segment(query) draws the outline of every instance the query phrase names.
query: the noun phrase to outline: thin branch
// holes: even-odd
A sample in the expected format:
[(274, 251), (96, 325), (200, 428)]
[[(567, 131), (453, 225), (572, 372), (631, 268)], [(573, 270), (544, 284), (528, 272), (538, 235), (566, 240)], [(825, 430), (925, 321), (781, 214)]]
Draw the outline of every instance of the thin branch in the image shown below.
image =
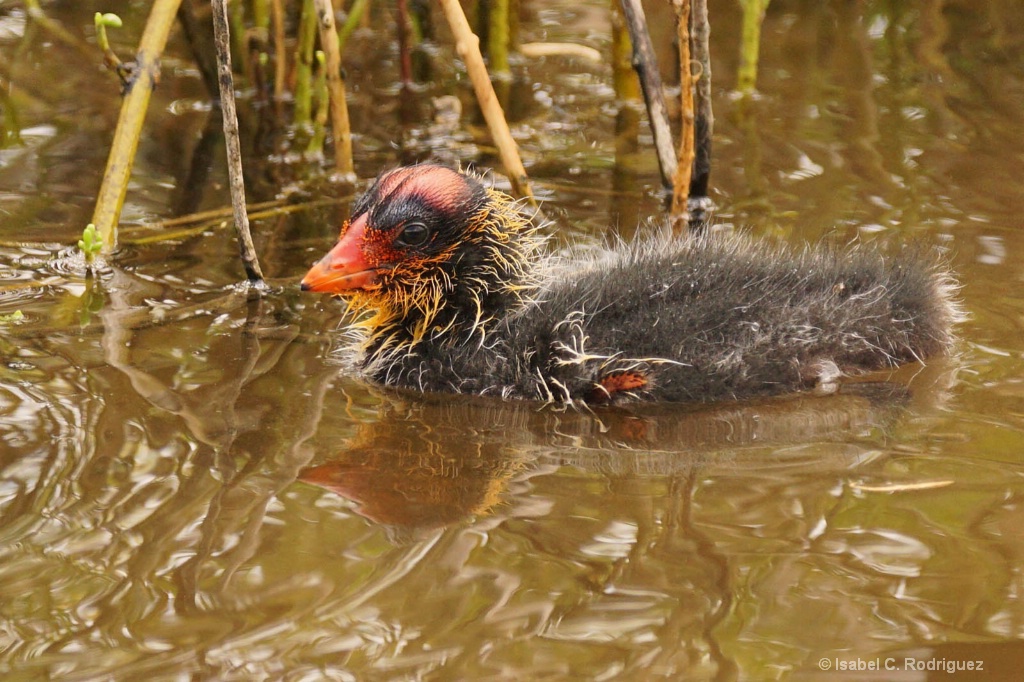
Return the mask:
[(622, 0), (622, 6), (633, 47), (633, 66), (639, 76), (646, 104), (655, 144), (663, 186), (667, 189), (672, 189), (672, 175), (677, 165), (668, 118), (664, 101), (663, 90), (654, 51), (647, 28), (647, 22), (640, 0)]
[(531, 205), (536, 208), (536, 202), (516, 145), (490, 79), (479, 48), (479, 38), (472, 31), (458, 0), (441, 0), (447, 19), (456, 42), (456, 51), (465, 63), (471, 81), (480, 107), (499, 152), (500, 157), (511, 182), (513, 193), (520, 197), (526, 197)]
[(222, 115), (227, 151), (227, 160), (234, 219), (242, 263), (250, 283), (263, 285), (263, 276), (252, 241), (246, 208), (237, 116), (234, 95), (234, 85), (232, 73), (228, 21), (227, 0), (213, 0), (213, 24), (217, 50), (218, 76)]
[(685, 231), (689, 218), (687, 203), (692, 175), (694, 159), (694, 118), (693, 79), (690, 52), (690, 0), (672, 0), (676, 15), (679, 57), (680, 89), (680, 137), (678, 161), (673, 179), (673, 198), (671, 210), (671, 220), (674, 229), (679, 232)]
[(537, 58), (556, 56), (572, 57), (595, 63), (602, 63), (604, 59), (600, 51), (594, 48), (576, 43), (564, 42), (533, 42), (520, 44), (518, 48), (518, 53), (526, 57)]
[[(226, 223), (226, 219), (232, 215), (234, 209), (230, 206), (202, 211), (151, 222), (140, 225), (126, 227), (120, 232), (125, 239), (138, 234), (147, 234), (155, 230), (165, 230), (174, 227), (204, 223), (211, 221), (221, 221)], [(249, 204), (246, 210), (254, 212), (282, 206), (287, 204), (288, 199), (276, 199), (258, 203)], [(302, 207), (306, 204), (294, 204)]]
[(102, 237), (104, 252), (110, 252), (116, 245), (116, 230), (125, 198), (128, 184), (151, 93), (159, 76), (159, 62), (181, 0), (155, 0), (141, 39), (135, 62), (136, 68), (132, 78), (125, 86), (124, 97), (108, 160), (91, 222), (95, 225)]
[(692, 38), (692, 57), (694, 64), (699, 67), (695, 90), (695, 156), (693, 174), (691, 181), (689, 208), (691, 224), (707, 222), (714, 207), (709, 195), (714, 118), (710, 91), (711, 69), (709, 40), (710, 26), (708, 16), (707, 0), (692, 0), (691, 34)]
[(352, 151), (351, 134), (344, 83), (341, 70), (341, 59), (338, 36), (334, 20), (334, 11), (330, 0), (314, 0), (317, 10), (321, 45), (326, 58), (326, 66), (327, 82), (330, 93), (332, 133), (334, 141), (336, 171), (341, 174), (346, 182), (354, 182), (355, 178)]

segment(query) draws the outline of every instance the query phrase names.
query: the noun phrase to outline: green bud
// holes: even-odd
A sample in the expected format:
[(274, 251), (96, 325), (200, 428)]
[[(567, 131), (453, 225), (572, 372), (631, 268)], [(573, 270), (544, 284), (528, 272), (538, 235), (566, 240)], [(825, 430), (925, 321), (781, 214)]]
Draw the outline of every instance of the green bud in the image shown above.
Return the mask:
[(121, 19), (117, 14), (111, 13), (101, 14), (97, 12), (94, 19), (97, 24), (117, 28), (121, 28), (123, 24)]
[(83, 231), (82, 237), (78, 242), (78, 246), (85, 256), (87, 261), (91, 263), (94, 256), (102, 250), (103, 242), (102, 237), (96, 229), (94, 224), (89, 223)]

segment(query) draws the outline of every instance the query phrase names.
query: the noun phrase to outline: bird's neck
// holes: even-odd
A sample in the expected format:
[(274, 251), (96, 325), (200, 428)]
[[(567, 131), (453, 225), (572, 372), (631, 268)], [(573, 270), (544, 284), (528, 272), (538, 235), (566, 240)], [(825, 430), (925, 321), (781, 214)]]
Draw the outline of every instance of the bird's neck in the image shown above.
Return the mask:
[(412, 356), (438, 348), (456, 349), (460, 346), (483, 344), (499, 322), (511, 312), (523, 306), (532, 288), (525, 287), (512, 291), (453, 291), (436, 308), (414, 309), (403, 314), (393, 309), (377, 309), (374, 315), (358, 325), (367, 333), (364, 351), (369, 363), (401, 356)]

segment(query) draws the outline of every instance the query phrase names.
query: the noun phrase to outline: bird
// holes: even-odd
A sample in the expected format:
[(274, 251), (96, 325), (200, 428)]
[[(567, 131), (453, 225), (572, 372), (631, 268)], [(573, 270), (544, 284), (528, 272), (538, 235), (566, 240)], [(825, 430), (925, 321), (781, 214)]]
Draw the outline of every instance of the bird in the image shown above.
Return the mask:
[(704, 229), (679, 236), (664, 228), (590, 252), (556, 252), (522, 205), (472, 171), (426, 163), (384, 171), (354, 205), (335, 245), (303, 277), (300, 289), (344, 297), (352, 315), (343, 351), (366, 380), (382, 386), (423, 392), (471, 394), (589, 409), (594, 406), (649, 401), (691, 403), (745, 400), (804, 391), (833, 392), (845, 377), (894, 367), (949, 352), (955, 341), (954, 326), (965, 318), (957, 297), (959, 287), (943, 257), (919, 245), (890, 254), (862, 245), (832, 246), (821, 243), (800, 247), (760, 240), (738, 232)]

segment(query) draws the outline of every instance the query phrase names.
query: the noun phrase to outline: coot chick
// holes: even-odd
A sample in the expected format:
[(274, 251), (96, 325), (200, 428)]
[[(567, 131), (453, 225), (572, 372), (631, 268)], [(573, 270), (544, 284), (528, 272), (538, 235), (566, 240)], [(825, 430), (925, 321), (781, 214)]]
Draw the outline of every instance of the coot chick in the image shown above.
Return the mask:
[(867, 248), (783, 247), (732, 234), (708, 232), (681, 238), (665, 232), (580, 258), (550, 256), (537, 229), (510, 197), (488, 186), (478, 176), (436, 165), (418, 165), (384, 172), (356, 205), (335, 246), (302, 279), (303, 290), (342, 295), (356, 314), (354, 357), (365, 376), (379, 384), (418, 390), (488, 395), (573, 405), (645, 400), (691, 402), (743, 399), (834, 386), (839, 377), (919, 361), (949, 349), (953, 339), (951, 328), (961, 317), (954, 281), (938, 259), (913, 248), (891, 256)]

